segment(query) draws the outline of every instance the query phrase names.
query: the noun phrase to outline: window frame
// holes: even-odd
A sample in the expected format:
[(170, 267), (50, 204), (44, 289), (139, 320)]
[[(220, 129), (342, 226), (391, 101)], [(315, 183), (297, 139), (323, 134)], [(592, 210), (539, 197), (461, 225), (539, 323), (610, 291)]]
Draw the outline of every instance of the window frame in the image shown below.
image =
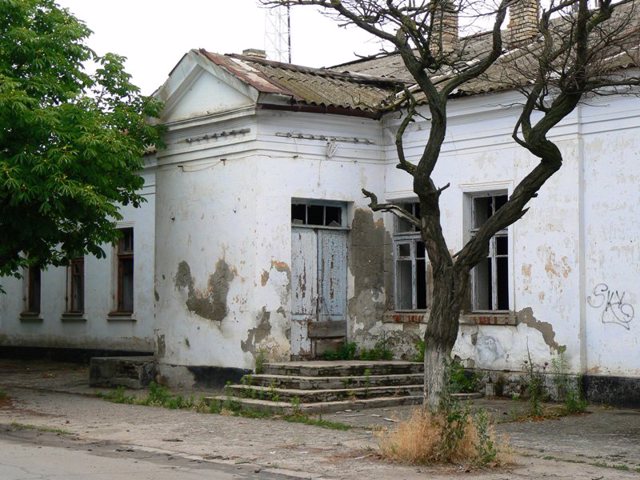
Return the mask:
[[(349, 219), (348, 218), (348, 204), (344, 202), (332, 200), (319, 200), (292, 198), (290, 206), (290, 219), (292, 227), (301, 228), (310, 228), (315, 229), (319, 228), (326, 229), (348, 230)], [(323, 224), (309, 223), (309, 207), (323, 207)], [(327, 208), (339, 208), (341, 219), (340, 225), (326, 225), (327, 219)], [(305, 220), (302, 222), (295, 222), (293, 216), (293, 210), (294, 206), (302, 206), (305, 205)]]
[[(401, 229), (403, 220), (393, 213), (393, 232), (392, 239), (394, 270), (393, 274), (394, 280), (394, 310), (398, 312), (423, 312), (428, 310), (430, 306), (430, 290), (429, 267), (428, 256), (425, 249), (422, 257), (418, 255), (418, 243), (423, 242), (419, 228), (409, 224), (407, 229)], [(408, 308), (400, 304), (402, 283), (400, 280), (400, 263), (411, 261), (411, 307)], [(418, 292), (418, 261), (424, 260), (424, 268), (425, 304), (424, 308), (418, 306), (418, 301), (419, 297)], [(393, 202), (408, 211), (415, 216), (419, 216), (419, 203), (417, 199), (408, 199), (404, 200), (398, 200)], [(409, 256), (404, 256), (400, 254), (400, 246), (409, 244)]]
[(39, 266), (32, 265), (27, 268), (26, 275), (27, 276), (25, 302), (25, 309), (24, 313), (32, 315), (39, 315), (41, 312), (42, 290), (42, 272)]
[[(511, 236), (508, 227), (501, 230), (491, 237), (487, 257), (490, 261), (491, 271), (491, 302), (488, 308), (480, 308), (480, 277), (479, 264), (474, 267), (471, 272), (471, 313), (479, 312), (508, 313), (513, 305), (512, 292), (512, 270), (511, 265), (512, 259)], [(467, 239), (472, 239), (481, 226), (475, 226), (477, 216), (476, 207), (478, 198), (491, 198), (491, 214), (488, 218), (496, 212), (496, 198), (505, 196), (508, 200), (510, 192), (504, 188), (484, 191), (465, 192), (468, 200), (468, 219), (466, 231)], [(505, 281), (507, 289), (506, 296), (507, 308), (500, 308), (499, 301), (498, 275), (492, 273), (498, 273), (498, 259), (506, 258), (506, 271), (507, 277)], [(506, 238), (506, 253), (498, 253), (498, 238)]]
[[(80, 315), (84, 313), (85, 303), (85, 284), (84, 257), (77, 257), (72, 259), (67, 267), (67, 284), (66, 307), (65, 313), (69, 314)], [(74, 294), (78, 292), (79, 301), (76, 301)], [(74, 272), (75, 267), (79, 269), (79, 275)], [(76, 288), (76, 282), (79, 282), (79, 288)]]
[[(123, 227), (118, 229), (121, 233), (121, 237), (118, 241), (115, 251), (116, 255), (116, 289), (115, 304), (116, 310), (112, 313), (128, 315), (132, 315), (134, 311), (135, 299), (135, 265), (134, 256), (135, 244), (134, 227)], [(129, 271), (131, 276), (130, 287), (130, 292), (125, 299), (125, 279), (126, 275), (125, 266), (130, 263)], [(127, 309), (125, 304), (126, 300), (130, 300), (131, 309)]]

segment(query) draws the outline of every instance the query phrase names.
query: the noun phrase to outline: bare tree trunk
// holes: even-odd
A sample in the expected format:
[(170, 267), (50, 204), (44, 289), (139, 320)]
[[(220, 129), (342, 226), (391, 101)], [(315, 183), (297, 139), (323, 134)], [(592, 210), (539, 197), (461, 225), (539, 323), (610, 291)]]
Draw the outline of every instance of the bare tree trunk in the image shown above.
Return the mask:
[(425, 371), (424, 384), (424, 407), (433, 412), (438, 411), (449, 392), (448, 384), (449, 380), (449, 366), (451, 362), (451, 352), (457, 338), (459, 326), (459, 318), (467, 292), (468, 272), (459, 272), (455, 267), (451, 266), (441, 271), (435, 271), (433, 276), (434, 292), (433, 299), (424, 339), (425, 345), (424, 367)]

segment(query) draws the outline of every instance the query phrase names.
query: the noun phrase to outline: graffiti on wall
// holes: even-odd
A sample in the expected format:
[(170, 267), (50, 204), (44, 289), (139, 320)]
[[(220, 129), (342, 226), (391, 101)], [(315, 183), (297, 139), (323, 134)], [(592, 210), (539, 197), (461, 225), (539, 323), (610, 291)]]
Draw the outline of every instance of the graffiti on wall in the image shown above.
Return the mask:
[(608, 284), (600, 283), (595, 286), (593, 290), (592, 295), (587, 297), (587, 301), (590, 306), (597, 309), (601, 309), (601, 320), (603, 324), (611, 323), (619, 325), (628, 330), (630, 329), (630, 323), (634, 317), (634, 307), (630, 304), (625, 302), (625, 298), (626, 291), (610, 290)]

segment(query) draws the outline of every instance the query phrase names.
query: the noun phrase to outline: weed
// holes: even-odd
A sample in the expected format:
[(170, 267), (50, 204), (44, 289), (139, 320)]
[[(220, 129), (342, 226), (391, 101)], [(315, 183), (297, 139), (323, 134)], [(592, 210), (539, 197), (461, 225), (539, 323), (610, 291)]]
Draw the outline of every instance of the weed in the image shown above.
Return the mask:
[(300, 414), (301, 410), (301, 402), (299, 397), (295, 396), (291, 401), (292, 411), (294, 416), (295, 415)]
[(453, 360), (450, 365), (449, 378), (449, 388), (452, 393), (471, 393), (477, 391), (478, 383), (477, 375), (473, 372), (467, 372), (458, 360)]
[(356, 358), (357, 343), (353, 342), (344, 342), (338, 349), (334, 351), (328, 350), (321, 355), (324, 360), (329, 360), (333, 361), (338, 360), (352, 360)]
[(419, 339), (416, 343), (415, 345), (416, 349), (416, 353), (413, 359), (414, 362), (424, 363), (425, 347), (425, 343), (424, 339)]
[(564, 401), (564, 410), (566, 414), (573, 414), (585, 412), (587, 406), (587, 402), (582, 395), (581, 386), (582, 380), (579, 376), (573, 384), (567, 372), (569, 368), (568, 362), (564, 354), (564, 351), (560, 351), (551, 361), (551, 367), (553, 374), (552, 378), (558, 394), (558, 398)]
[(124, 386), (119, 386), (113, 390), (106, 392), (98, 392), (96, 395), (101, 398), (108, 401), (115, 403), (122, 404), (132, 404), (135, 402), (135, 398), (132, 396), (126, 395)]
[(267, 363), (267, 351), (261, 348), (257, 352), (255, 358), (255, 372), (256, 374), (260, 374), (264, 373), (265, 367), (266, 362)]
[(0, 388), (0, 400), (4, 400), (4, 399), (8, 398), (8, 394), (7, 393), (4, 389)]
[(171, 392), (165, 387), (154, 382), (149, 383), (149, 392), (146, 398), (139, 403), (146, 405), (157, 406), (167, 406), (172, 405), (168, 408), (180, 408), (176, 406), (173, 406), (178, 404), (172, 397)]
[(384, 430), (378, 434), (382, 456), (393, 460), (416, 464), (461, 463), (477, 466), (484, 466), (504, 464), (506, 460), (504, 449), (496, 441), (486, 413), (475, 417), (469, 414), (469, 410), (452, 403), (449, 408), (434, 414), (422, 408), (415, 409), (409, 420), (400, 422), (393, 431)]
[(43, 426), (28, 424), (24, 424), (16, 422), (12, 422), (11, 425), (12, 428), (18, 430), (32, 430), (42, 432), (54, 433), (58, 435), (72, 435), (72, 432), (63, 429), (52, 427)]
[(534, 417), (540, 417), (543, 413), (542, 403), (544, 392), (544, 372), (549, 364), (545, 362), (542, 368), (534, 364), (531, 358), (530, 352), (527, 346), (527, 359), (523, 363), (524, 369), (525, 371), (524, 380), (529, 398), (530, 411), (530, 415)]

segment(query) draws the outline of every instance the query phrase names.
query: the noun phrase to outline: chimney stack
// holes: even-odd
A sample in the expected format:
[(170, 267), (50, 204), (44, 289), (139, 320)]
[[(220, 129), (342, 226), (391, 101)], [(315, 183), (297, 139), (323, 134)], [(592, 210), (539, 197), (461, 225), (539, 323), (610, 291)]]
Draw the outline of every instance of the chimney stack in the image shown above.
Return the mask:
[(254, 57), (262, 59), (266, 59), (267, 58), (266, 51), (261, 49), (251, 48), (247, 49), (242, 50), (242, 55), (247, 56)]
[[(441, 49), (440, 53), (444, 55), (450, 54), (456, 50), (458, 46), (458, 32), (459, 28), (458, 15), (458, 8), (454, 1), (450, 0), (441, 0), (438, 4), (437, 10), (434, 13), (435, 17), (433, 22), (434, 28), (432, 35), (433, 42), (436, 42)], [(440, 50), (435, 48), (432, 50)]]
[(518, 0), (509, 7), (510, 19), (508, 30), (507, 46), (511, 49), (518, 48), (529, 43), (538, 36), (539, 4), (539, 0)]

